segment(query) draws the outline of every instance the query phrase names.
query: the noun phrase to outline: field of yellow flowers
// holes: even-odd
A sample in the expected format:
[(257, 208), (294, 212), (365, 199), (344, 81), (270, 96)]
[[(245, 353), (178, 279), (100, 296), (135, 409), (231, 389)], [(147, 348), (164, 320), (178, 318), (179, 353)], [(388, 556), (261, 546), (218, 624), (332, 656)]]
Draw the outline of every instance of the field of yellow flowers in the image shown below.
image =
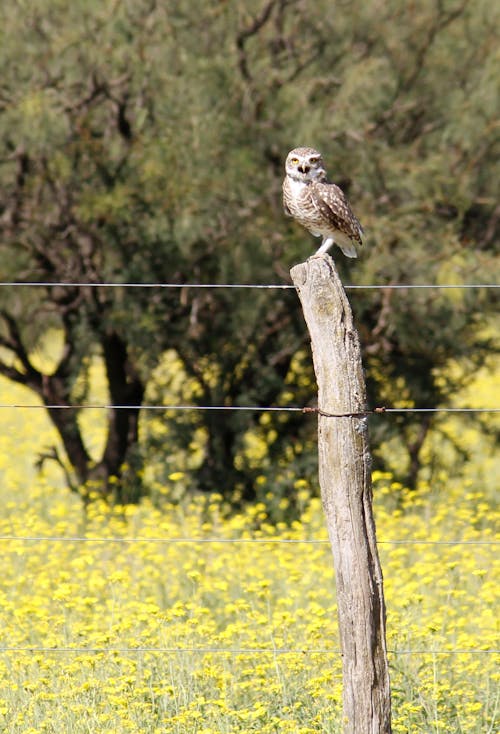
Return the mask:
[[(269, 523), (263, 503), (227, 517), (220, 495), (195, 497), (179, 505), (164, 501), (160, 510), (151, 503), (112, 509), (97, 500), (85, 510), (49, 469), (38, 475), (32, 469), (34, 454), (55, 439), (43, 411), (3, 409), (0, 457), (2, 504), (0, 511), (0, 730), (9, 734), (235, 734), (241, 732), (304, 734), (340, 732), (341, 682), (333, 570), (319, 501), (311, 497), (306, 481), (298, 480), (295, 489), (302, 503), (302, 516), (291, 527)], [(423, 485), (413, 495), (385, 474), (374, 476), (375, 515), (385, 580), (395, 733), (476, 734), (498, 731), (499, 707), (498, 629), (498, 537), (492, 489), (466, 478), (461, 484), (447, 483), (445, 474), (434, 486)], [(0, 403), (34, 402), (29, 394), (20, 395), (10, 383), (0, 382)]]

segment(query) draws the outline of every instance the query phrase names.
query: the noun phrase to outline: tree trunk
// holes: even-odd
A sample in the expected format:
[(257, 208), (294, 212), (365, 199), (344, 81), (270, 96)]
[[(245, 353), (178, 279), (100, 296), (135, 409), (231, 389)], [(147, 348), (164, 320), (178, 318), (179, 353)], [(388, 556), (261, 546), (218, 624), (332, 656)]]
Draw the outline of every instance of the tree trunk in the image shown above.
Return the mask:
[(127, 345), (116, 332), (112, 331), (101, 339), (104, 361), (112, 405), (128, 406), (120, 409), (112, 409), (109, 417), (107, 441), (102, 460), (110, 475), (118, 475), (121, 464), (125, 459), (128, 448), (136, 444), (138, 439), (138, 425), (139, 413), (144, 395), (144, 386), (128, 355)]
[[(77, 491), (78, 484), (83, 484), (88, 480), (89, 476), (90, 456), (86, 450), (77, 420), (78, 411), (73, 408), (48, 408), (49, 415), (60, 436), (69, 461), (75, 472), (77, 481), (76, 484), (72, 481), (70, 487), (73, 491)], [(53, 401), (57, 405), (65, 405), (66, 403), (62, 401)]]
[(318, 403), (320, 412), (318, 420), (319, 474), (322, 498), (335, 565), (340, 641), (343, 658), (343, 709), (345, 734), (388, 734), (391, 730), (390, 689), (385, 632), (385, 608), (382, 572), (378, 555), (372, 507), (371, 474), (371, 460), (368, 441), (365, 384), (358, 336), (353, 321), (351, 309), (332, 259), (327, 255), (320, 258), (313, 258), (292, 268), (291, 275), (298, 292), (311, 339), (314, 365), (318, 386)]
[[(37, 382), (33, 379), (26, 383), (39, 393), (47, 406), (69, 406), (65, 408), (48, 408), (49, 415), (61, 438), (68, 458), (76, 476), (70, 483), (71, 489), (78, 491), (89, 481), (96, 481), (103, 496), (114, 497), (118, 502), (137, 501), (141, 493), (137, 486), (141, 483), (134, 474), (135, 467), (130, 467), (124, 478), (122, 468), (129, 462), (138, 443), (138, 421), (144, 394), (144, 386), (129, 358), (126, 344), (113, 330), (102, 337), (101, 341), (108, 385), (112, 405), (127, 406), (122, 408), (110, 408), (106, 429), (106, 441), (102, 456), (98, 463), (93, 463), (85, 445), (78, 421), (78, 407), (72, 407), (69, 392), (70, 376), (44, 375)], [(120, 478), (120, 482), (109, 483), (111, 477)]]

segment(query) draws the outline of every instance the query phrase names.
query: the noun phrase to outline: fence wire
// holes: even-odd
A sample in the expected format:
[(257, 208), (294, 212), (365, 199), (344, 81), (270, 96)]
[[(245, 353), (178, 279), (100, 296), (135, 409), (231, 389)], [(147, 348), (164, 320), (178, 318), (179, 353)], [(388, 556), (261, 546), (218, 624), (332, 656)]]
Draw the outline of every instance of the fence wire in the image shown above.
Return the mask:
[[(177, 538), (145, 537), (102, 537), (68, 536), (24, 536), (4, 535), (0, 537), (0, 542), (18, 541), (33, 542), (62, 542), (105, 543), (130, 544), (139, 543), (168, 544), (233, 544), (237, 545), (260, 544), (319, 545), (329, 545), (329, 541), (325, 539), (298, 539), (276, 538), (187, 538), (181, 537)], [(404, 545), (475, 546), (479, 545), (490, 546), (500, 545), (500, 540), (485, 541), (481, 540), (426, 540), (412, 539), (396, 540), (377, 540), (377, 545)]]
[(63, 410), (81, 410), (85, 409), (100, 410), (134, 410), (157, 411), (237, 411), (260, 412), (298, 412), (306, 414), (316, 414), (332, 418), (359, 417), (371, 415), (417, 413), (500, 413), (500, 407), (486, 407), (480, 408), (468, 407), (402, 408), (391, 408), (379, 407), (358, 413), (352, 413), (332, 414), (315, 407), (278, 406), (195, 405), (162, 405), (106, 404), (40, 404), (2, 403), (0, 409), (24, 409)]
[[(38, 282), (4, 281), (0, 283), (0, 287), (67, 287), (90, 288), (143, 288), (148, 289), (152, 288), (167, 289), (273, 289), (277, 290), (296, 289), (293, 284), (263, 284), (179, 283), (102, 282), (60, 282), (42, 281)], [(495, 289), (500, 288), (500, 284), (487, 283), (471, 284), (460, 283), (454, 284), (435, 284), (428, 283), (424, 284), (348, 284), (343, 287), (347, 290), (388, 290), (429, 289)]]
[[(5, 653), (62, 654), (204, 654), (247, 655), (261, 654), (276, 655), (343, 655), (339, 649), (313, 648), (300, 649), (283, 648), (267, 648), (263, 647), (249, 648), (186, 647), (173, 648), (173, 647), (158, 648), (150, 647), (124, 648), (48, 647), (15, 647), (1, 646), (0, 653)], [(469, 654), (473, 655), (488, 654), (500, 654), (500, 649), (484, 649), (469, 648), (465, 649), (437, 650), (412, 649), (398, 650), (388, 650), (388, 655), (446, 655)]]

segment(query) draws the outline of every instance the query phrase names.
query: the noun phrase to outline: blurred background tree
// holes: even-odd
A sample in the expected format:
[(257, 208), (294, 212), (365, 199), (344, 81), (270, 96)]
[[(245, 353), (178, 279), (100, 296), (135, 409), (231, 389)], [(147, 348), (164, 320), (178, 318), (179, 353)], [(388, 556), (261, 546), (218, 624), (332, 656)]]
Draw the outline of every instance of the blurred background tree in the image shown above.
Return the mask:
[[(295, 479), (313, 473), (315, 420), (293, 413), (210, 412), (140, 414), (145, 399), (161, 403), (168, 394), (202, 406), (309, 404), (316, 393), (298, 300), (292, 291), (81, 287), (77, 283), (287, 283), (289, 267), (314, 251), (306, 233), (281, 215), (281, 184), (285, 154), (295, 145), (313, 145), (322, 151), (334, 181), (345, 189), (367, 232), (366, 248), (354, 263), (333, 252), (345, 283), (365, 284), (491, 282), (500, 212), (497, 196), (498, 122), (496, 16), (500, 11), (482, 0), (425, 0), (420, 4), (270, 0), (192, 2), (20, 0), (2, 5), (0, 56), (4, 72), (0, 90), (0, 209), (3, 279), (47, 283), (36, 288), (1, 288), (0, 373), (33, 389), (47, 405), (84, 405), (90, 359), (95, 353), (103, 358), (110, 402), (130, 407), (109, 412), (102, 456), (92, 461), (80, 424), (78, 408), (48, 409), (66, 452), (50, 454), (65, 467), (69, 487), (84, 494), (90, 484), (120, 502), (135, 501), (149, 490), (142, 469), (156, 462), (158, 482), (175, 468), (187, 470), (190, 488), (219, 491), (231, 501), (255, 498), (269, 471), (277, 494), (288, 492)], [(435, 407), (446, 405), (492, 351), (490, 321), (493, 306), (492, 291), (381, 290), (353, 291), (351, 299), (363, 342), (371, 405)], [(412, 414), (373, 420), (374, 459), (413, 485), (422, 466), (421, 449), (430, 431), (440, 429), (433, 415)], [(64, 332), (64, 343), (54, 370), (43, 372), (30, 357), (33, 348), (53, 326)], [(456, 360), (466, 360), (466, 370), (446, 370)]]

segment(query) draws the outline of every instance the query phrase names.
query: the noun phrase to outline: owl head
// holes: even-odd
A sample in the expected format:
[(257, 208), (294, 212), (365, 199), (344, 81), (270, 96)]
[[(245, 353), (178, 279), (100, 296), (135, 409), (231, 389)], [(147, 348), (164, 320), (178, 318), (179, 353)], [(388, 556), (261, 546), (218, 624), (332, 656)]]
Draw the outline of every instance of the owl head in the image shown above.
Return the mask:
[(287, 157), (285, 166), (286, 170), (286, 174), (295, 180), (303, 182), (318, 181), (326, 179), (326, 173), (321, 155), (317, 150), (309, 147), (299, 147), (291, 150)]

